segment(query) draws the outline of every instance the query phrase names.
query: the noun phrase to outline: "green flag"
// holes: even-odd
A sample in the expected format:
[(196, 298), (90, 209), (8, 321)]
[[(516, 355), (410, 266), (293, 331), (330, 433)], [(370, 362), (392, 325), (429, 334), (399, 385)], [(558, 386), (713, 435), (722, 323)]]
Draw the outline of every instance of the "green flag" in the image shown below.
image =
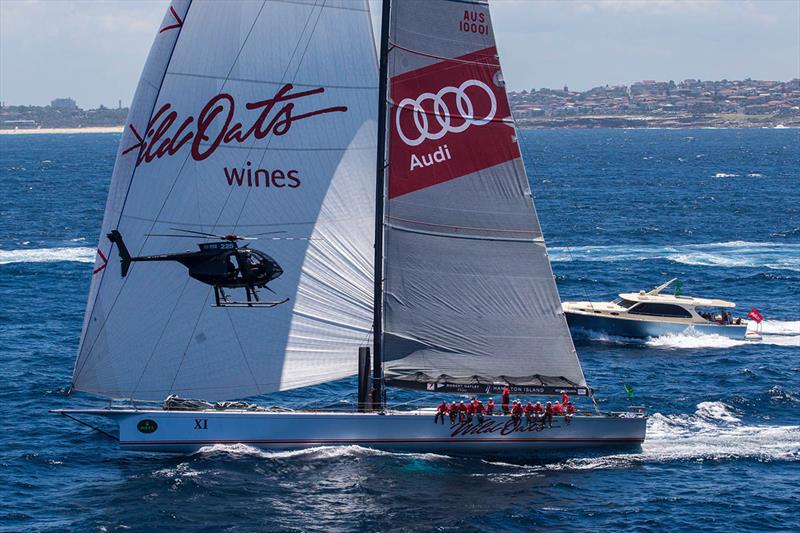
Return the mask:
[(633, 388), (629, 386), (627, 384), (623, 386), (625, 387), (626, 392), (629, 399), (633, 399), (634, 395)]
[(680, 296), (682, 283), (680, 279), (677, 279), (675, 285), (675, 297)]

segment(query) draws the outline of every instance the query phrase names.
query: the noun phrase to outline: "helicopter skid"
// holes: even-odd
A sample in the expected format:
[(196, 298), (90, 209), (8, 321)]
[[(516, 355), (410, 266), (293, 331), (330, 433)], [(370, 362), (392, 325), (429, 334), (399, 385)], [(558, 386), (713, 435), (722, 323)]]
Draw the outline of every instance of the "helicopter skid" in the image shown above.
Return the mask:
[(262, 307), (269, 308), (277, 306), (285, 303), (289, 301), (289, 297), (279, 301), (271, 301), (267, 302), (263, 301), (241, 302), (230, 302), (220, 301), (212, 305), (212, 307)]

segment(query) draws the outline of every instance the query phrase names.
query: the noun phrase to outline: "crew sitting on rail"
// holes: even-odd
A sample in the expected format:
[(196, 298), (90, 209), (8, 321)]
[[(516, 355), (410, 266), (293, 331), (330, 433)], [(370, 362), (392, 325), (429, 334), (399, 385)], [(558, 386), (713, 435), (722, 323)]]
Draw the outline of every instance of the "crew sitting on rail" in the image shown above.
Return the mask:
[(531, 401), (529, 400), (525, 406), (524, 409), (525, 414), (528, 426), (532, 425), (533, 421), (534, 409), (534, 407)]
[(544, 414), (543, 421), (542, 425), (544, 426), (545, 422), (549, 427), (552, 427), (553, 411), (553, 407), (550, 401), (546, 403), (544, 410)]
[(463, 422), (466, 420), (467, 414), (467, 406), (465, 405), (463, 399), (458, 406), (459, 414), (459, 422)]
[(493, 416), (494, 412), (495, 404), (493, 398), (489, 398), (489, 399), (486, 406), (486, 415), (491, 416)]
[(480, 423), (484, 421), (485, 407), (482, 402), (483, 401), (477, 400), (475, 410), (476, 408), (476, 413), (478, 420), (479, 424)]
[(473, 402), (469, 402), (466, 406), (466, 419), (467, 423), (471, 423), (473, 419), (473, 417), (476, 411), (475, 406)]
[(574, 405), (570, 402), (568, 401), (563, 408), (564, 412), (565, 421), (567, 424), (571, 422), (571, 419), (573, 415), (574, 415), (576, 411)]
[(459, 407), (458, 405), (454, 400), (450, 405), (448, 410), (451, 423), (451, 424), (455, 424), (457, 418), (459, 413)]
[(555, 401), (552, 407), (553, 407), (553, 414), (556, 415), (562, 415), (563, 413), (563, 408), (562, 404), (558, 401)]
[(524, 411), (520, 401), (515, 399), (513, 406), (511, 410), (512, 415), (511, 415), (515, 422), (519, 422), (522, 416)]
[(448, 413), (449, 409), (447, 402), (444, 399), (441, 404), (437, 407), (434, 423), (438, 423), (441, 418), (441, 424), (445, 424), (445, 415)]

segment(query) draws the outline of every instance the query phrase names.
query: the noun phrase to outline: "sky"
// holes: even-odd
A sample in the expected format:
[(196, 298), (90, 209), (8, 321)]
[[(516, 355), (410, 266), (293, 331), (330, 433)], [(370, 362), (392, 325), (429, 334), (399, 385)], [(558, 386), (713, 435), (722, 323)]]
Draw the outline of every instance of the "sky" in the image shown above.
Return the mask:
[[(583, 90), (600, 85), (628, 84), (645, 79), (680, 81), (689, 78), (711, 80), (744, 78), (786, 80), (800, 77), (800, 0), (495, 0), (490, 4), (507, 87), (512, 90), (568, 86), (572, 90)], [(168, 0), (0, 0), (0, 100), (7, 105), (47, 105), (53, 98), (71, 96), (84, 108), (129, 104), (155, 33), (167, 8)]]

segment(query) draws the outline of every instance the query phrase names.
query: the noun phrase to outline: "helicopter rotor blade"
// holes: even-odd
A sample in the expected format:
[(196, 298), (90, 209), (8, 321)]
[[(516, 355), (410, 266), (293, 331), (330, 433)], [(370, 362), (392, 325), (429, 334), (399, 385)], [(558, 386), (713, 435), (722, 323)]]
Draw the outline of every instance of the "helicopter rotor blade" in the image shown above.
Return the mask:
[(147, 233), (149, 234), (145, 234), (145, 236), (153, 236), (170, 237), (189, 238), (196, 239), (196, 236), (190, 235), (186, 235), (164, 234), (157, 234)]
[(286, 233), (286, 231), (284, 230), (276, 230), (278, 231), (274, 231), (259, 233), (254, 234), (243, 237), (241, 238), (249, 238), (267, 235), (276, 234)]
[(224, 238), (224, 236), (222, 236), (210, 233), (190, 230), (179, 228), (170, 228), (170, 229), (183, 232), (209, 237), (218, 238)]

